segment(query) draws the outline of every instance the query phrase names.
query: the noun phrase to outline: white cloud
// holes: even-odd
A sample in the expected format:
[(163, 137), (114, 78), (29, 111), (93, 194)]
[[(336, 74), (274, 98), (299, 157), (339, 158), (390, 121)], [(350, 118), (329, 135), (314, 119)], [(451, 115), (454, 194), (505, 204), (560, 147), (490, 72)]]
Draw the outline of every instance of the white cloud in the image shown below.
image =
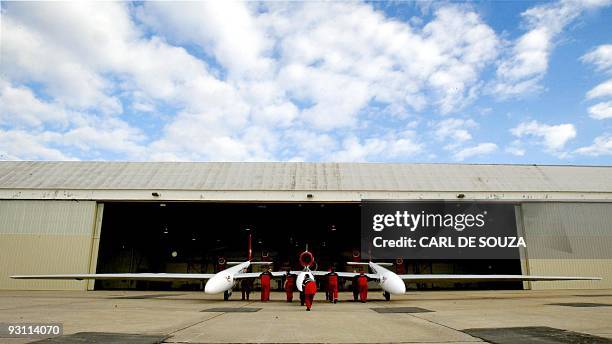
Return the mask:
[[(595, 65), (597, 70), (612, 73), (612, 45), (609, 44), (605, 45), (601, 45), (590, 52), (581, 57), (581, 61)], [(612, 118), (612, 100), (598, 103), (589, 107), (588, 112), (591, 118), (598, 120)], [(586, 98), (589, 99), (611, 97), (612, 95), (612, 78), (596, 86), (587, 93)]]
[(608, 44), (604, 45), (600, 45), (595, 49), (581, 57), (581, 60), (586, 63), (590, 63), (595, 65), (598, 70), (603, 71), (612, 72), (612, 44)]
[(610, 79), (598, 85), (589, 91), (586, 96), (587, 99), (592, 99), (604, 97), (612, 97), (612, 79)]
[[(547, 69), (548, 63), (548, 56), (550, 48), (550, 32), (544, 28), (537, 28), (528, 32), (517, 40), (513, 48), (513, 54), (511, 58), (502, 62), (497, 70), (497, 74), (500, 79), (507, 80), (512, 86), (516, 83), (525, 82), (534, 79), (538, 79), (544, 74)], [(497, 86), (502, 88), (502, 85)]]
[(477, 127), (477, 123), (470, 119), (449, 118), (438, 122), (434, 125), (435, 127), (434, 133), (435, 137), (439, 140), (451, 140), (455, 143), (462, 143), (472, 139), (472, 135), (470, 134), (469, 129), (472, 128)]
[(23, 159), (30, 160), (74, 160), (74, 158), (63, 153), (58, 149), (49, 147), (56, 140), (58, 135), (50, 132), (44, 132), (36, 134), (21, 130), (15, 130), (5, 131), (0, 129), (0, 160), (19, 160)]
[(506, 152), (516, 156), (524, 156), (525, 154), (525, 149), (511, 146), (506, 148)]
[(396, 134), (392, 134), (379, 138), (370, 138), (362, 140), (353, 135), (349, 135), (342, 143), (341, 148), (337, 151), (327, 155), (324, 160), (345, 162), (343, 161), (379, 161), (396, 158), (410, 159), (414, 158), (423, 151), (423, 145), (415, 141), (415, 132), (408, 130)]
[(540, 82), (548, 68), (548, 62), (557, 38), (567, 25), (574, 21), (585, 11), (609, 5), (611, 1), (593, 1), (589, 2), (569, 0), (562, 0), (554, 3), (550, 3), (530, 8), (521, 14), (529, 31), (512, 42), (510, 52), (499, 64), (497, 71), (497, 79), (490, 92), (502, 98), (524, 95), (542, 89)]
[(497, 145), (493, 143), (480, 143), (475, 146), (464, 148), (458, 151), (455, 155), (455, 160), (462, 161), (468, 158), (489, 154), (497, 150)]
[(543, 145), (548, 151), (561, 157), (565, 156), (563, 150), (566, 143), (570, 140), (576, 137), (576, 130), (573, 124), (548, 125), (540, 123), (534, 120), (534, 121), (520, 123), (517, 127), (511, 129), (511, 133), (515, 136), (520, 138), (525, 137), (530, 137), (538, 139), (538, 143)]
[(108, 2), (97, 4), (85, 2), (73, 3), (34, 3), (21, 2), (5, 4), (2, 15), (2, 54), (5, 76), (14, 81), (40, 83), (46, 93), (65, 105), (80, 109), (95, 109), (102, 112), (113, 113), (121, 113), (121, 102), (111, 94), (113, 85), (101, 74), (107, 63), (115, 59), (115, 53), (125, 51), (127, 47), (118, 44), (120, 35), (127, 34), (123, 31), (130, 21), (121, 4)]
[(96, 152), (100, 150), (124, 154), (131, 159), (140, 160), (144, 158), (145, 148), (139, 143), (145, 138), (139, 129), (133, 128), (124, 122), (113, 118), (104, 118), (95, 121), (90, 119), (90, 123), (79, 126), (63, 133), (61, 138), (56, 139), (56, 143), (68, 146), (72, 146), (84, 151), (91, 151)]
[(18, 127), (33, 127), (42, 128), (45, 124), (57, 127), (65, 127), (71, 119), (71, 117), (76, 115), (66, 111), (60, 104), (51, 104), (43, 102), (36, 98), (30, 89), (23, 87), (15, 87), (0, 79), (0, 110), (0, 124), (11, 125)]
[(287, 143), (287, 147), (285, 147), (287, 159), (293, 161), (317, 161), (333, 152), (337, 151), (339, 144), (335, 138), (331, 135), (326, 133), (320, 133), (315, 131), (304, 129), (292, 129), (285, 131), (282, 140)]
[(119, 153), (131, 159), (139, 160), (143, 159), (144, 148), (140, 144), (144, 137), (141, 131), (116, 118), (103, 115), (101, 116), (89, 113), (70, 111), (56, 103), (49, 103), (35, 97), (31, 90), (25, 87), (14, 87), (5, 82), (0, 81), (0, 125), (12, 128), (1, 132), (5, 139), (0, 141), (0, 150), (1, 154), (11, 159), (46, 159), (71, 160), (75, 157), (63, 154), (61, 149), (72, 148), (89, 152), (91, 157), (95, 157), (105, 151)]
[(515, 140), (510, 143), (510, 145), (506, 147), (505, 151), (513, 155), (518, 156), (524, 156), (526, 152), (525, 148), (523, 148), (522, 142), (519, 140)]
[(588, 111), (591, 117), (595, 119), (605, 119), (612, 118), (612, 101), (609, 101), (605, 102), (601, 102), (590, 107), (589, 107)]
[(594, 156), (612, 156), (612, 135), (608, 134), (603, 135), (595, 138), (592, 145), (588, 146), (582, 147), (576, 150), (576, 153), (585, 155)]
[(433, 130), (431, 133), (436, 141), (446, 143), (443, 147), (445, 150), (449, 151), (455, 160), (462, 161), (468, 158), (488, 154), (498, 149), (496, 144), (488, 142), (486, 143), (480, 143), (475, 145), (471, 142), (473, 138), (470, 130), (478, 127), (478, 123), (471, 119), (449, 118), (431, 124)]
[(193, 42), (199, 45), (209, 54), (214, 56), (231, 73), (230, 78), (254, 77), (261, 78), (267, 73), (273, 72), (271, 59), (267, 57), (273, 47), (273, 43), (263, 30), (257, 18), (247, 4), (237, 1), (207, 1), (205, 2), (189, 2), (180, 4), (172, 2), (145, 2), (139, 14), (140, 19), (158, 32), (163, 32), (165, 36), (179, 43)]

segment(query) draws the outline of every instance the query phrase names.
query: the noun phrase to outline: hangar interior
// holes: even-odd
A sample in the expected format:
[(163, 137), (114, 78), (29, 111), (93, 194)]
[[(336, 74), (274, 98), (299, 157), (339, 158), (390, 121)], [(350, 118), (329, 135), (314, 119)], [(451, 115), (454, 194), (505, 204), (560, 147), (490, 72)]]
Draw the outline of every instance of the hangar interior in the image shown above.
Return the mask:
[[(215, 272), (225, 267), (219, 264), (219, 260), (232, 261), (244, 261), (247, 256), (247, 236), (251, 234), (254, 260), (272, 261), (274, 270), (299, 269), (298, 256), (307, 247), (315, 256), (315, 269), (326, 270), (333, 265), (339, 271), (348, 271), (345, 262), (354, 260), (353, 255), (360, 250), (360, 203), (284, 203), (142, 202), (105, 202), (96, 272), (101, 273), (126, 272), (163, 272), (206, 273)], [(402, 260), (398, 266), (397, 261), (394, 267), (399, 273), (430, 273), (521, 274), (520, 260), (454, 261), (430, 260), (416, 261)], [(146, 290), (201, 289), (203, 284), (195, 282), (96, 281), (95, 289), (142, 289)], [(523, 288), (521, 283), (421, 283), (410, 287), (421, 289), (463, 288), (468, 289), (514, 289)], [(256, 266), (256, 271), (262, 270), (262, 266)]]

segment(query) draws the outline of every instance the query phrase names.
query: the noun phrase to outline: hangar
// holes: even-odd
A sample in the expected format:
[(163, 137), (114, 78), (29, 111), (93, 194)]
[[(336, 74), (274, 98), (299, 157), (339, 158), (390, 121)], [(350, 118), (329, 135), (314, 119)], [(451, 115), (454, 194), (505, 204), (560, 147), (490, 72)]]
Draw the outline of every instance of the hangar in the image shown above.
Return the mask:
[(612, 167), (588, 166), (342, 163), (319, 163), (79, 162), (5, 162), (0, 166), (0, 289), (43, 289), (74, 290), (120, 288), (156, 289), (201, 289), (202, 285), (159, 282), (12, 280), (7, 277), (13, 274), (135, 272), (213, 272), (221, 261), (244, 259), (247, 233), (254, 235), (255, 258), (274, 261), (276, 269), (295, 266), (298, 254), (307, 243), (323, 268), (351, 259), (360, 245), (360, 202), (367, 199), (424, 201), (429, 200), (504, 202), (514, 204), (518, 234), (522, 233), (528, 242), (528, 248), (521, 251), (520, 260), (422, 261), (405, 260), (396, 265), (407, 273), (481, 273), (549, 275), (586, 275), (603, 277), (604, 281), (528, 282), (522, 284), (418, 285), (414, 288), (612, 288)]

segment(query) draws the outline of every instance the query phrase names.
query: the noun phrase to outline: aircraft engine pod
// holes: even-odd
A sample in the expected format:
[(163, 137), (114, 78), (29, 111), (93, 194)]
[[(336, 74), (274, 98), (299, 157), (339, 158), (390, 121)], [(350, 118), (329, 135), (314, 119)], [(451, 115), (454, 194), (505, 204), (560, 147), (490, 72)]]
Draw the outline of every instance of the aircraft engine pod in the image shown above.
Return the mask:
[(309, 251), (305, 251), (299, 255), (299, 261), (302, 267), (306, 268), (307, 267), (311, 267), (314, 263), (314, 256)]

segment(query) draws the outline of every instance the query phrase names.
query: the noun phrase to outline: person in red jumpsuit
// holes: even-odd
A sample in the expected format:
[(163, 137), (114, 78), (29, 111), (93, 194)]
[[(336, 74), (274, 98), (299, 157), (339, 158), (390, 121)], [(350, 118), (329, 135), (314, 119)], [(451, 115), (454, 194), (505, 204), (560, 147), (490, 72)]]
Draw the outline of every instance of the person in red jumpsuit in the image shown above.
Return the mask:
[(315, 281), (307, 277), (304, 281), (303, 288), (305, 296), (305, 304), (307, 308), (306, 310), (309, 311), (311, 309), (317, 289)]
[(329, 301), (335, 303), (337, 303), (338, 299), (338, 275), (335, 271), (333, 267), (332, 267), (327, 275), (327, 285), (329, 297)]
[(295, 285), (296, 277), (295, 275), (290, 273), (289, 269), (287, 272), (284, 288), (285, 289), (287, 302), (292, 302), (294, 289), (295, 289)]
[(261, 301), (269, 301), (271, 284), (271, 279), (272, 275), (268, 269), (267, 271), (263, 272), (260, 277), (261, 285)]
[(367, 277), (364, 272), (361, 272), (358, 278), (358, 284), (360, 300), (364, 304), (367, 300), (368, 286), (368, 281)]

